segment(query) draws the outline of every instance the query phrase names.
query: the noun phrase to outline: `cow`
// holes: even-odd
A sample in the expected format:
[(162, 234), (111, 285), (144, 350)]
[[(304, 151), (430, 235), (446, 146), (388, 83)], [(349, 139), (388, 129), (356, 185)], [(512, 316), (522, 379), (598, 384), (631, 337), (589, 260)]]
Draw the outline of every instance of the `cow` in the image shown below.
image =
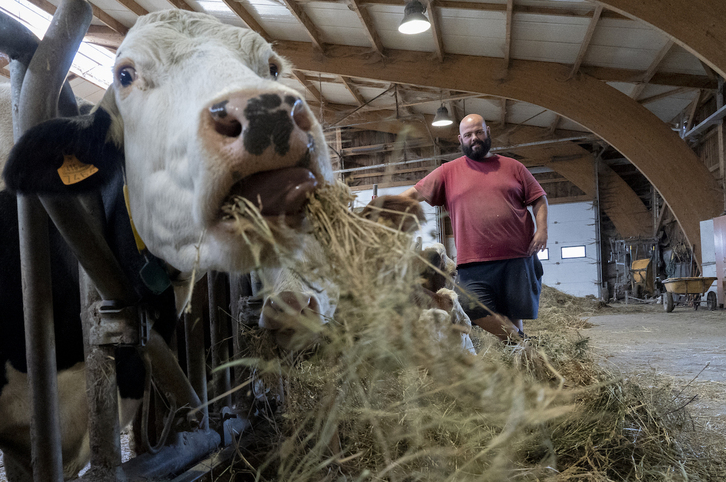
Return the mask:
[(326, 262), (321, 248), (315, 241), (310, 241), (302, 250), (295, 267), (271, 267), (257, 270), (255, 274), (260, 283), (260, 290), (263, 300), (258, 326), (273, 333), (277, 344), (285, 350), (302, 350), (320, 340), (320, 334), (324, 326), (333, 318), (337, 305), (339, 295), (337, 286), (316, 269)]
[(454, 280), (456, 269), (456, 263), (447, 256), (445, 248), (441, 243), (433, 243), (432, 245), (420, 251), (418, 263), (416, 263), (420, 284), (414, 291), (413, 298), (415, 303), (424, 309), (421, 316), (438, 326), (438, 338), (444, 338), (451, 335), (460, 340), (461, 348), (472, 354), (476, 354), (473, 344), (469, 335), (472, 327), (471, 321), (464, 311), (458, 299), (458, 295), (454, 289)]
[[(49, 120), (27, 131), (14, 146), (3, 169), (5, 188), (0, 194), (0, 302), (5, 309), (0, 324), (0, 449), (18, 473), (30, 474), (29, 424), (16, 205), (16, 193), (55, 196), (101, 191), (107, 225), (105, 236), (141, 301), (151, 305), (168, 324), (157, 324), (163, 330), (174, 322), (188, 298), (191, 274), (214, 270), (238, 273), (276, 264), (277, 249), (295, 250), (306, 236), (303, 207), (309, 194), (333, 177), (321, 127), (300, 94), (277, 81), (290, 67), (261, 36), (250, 30), (223, 24), (210, 15), (180, 10), (154, 12), (139, 18), (117, 50), (113, 83), (90, 114)], [(56, 335), (64, 476), (71, 479), (88, 460), (87, 413), (77, 264), (56, 230), (51, 229), (53, 308)], [(277, 246), (240, 237), (224, 209), (237, 195), (250, 200), (270, 223)], [(124, 426), (140, 401), (144, 370), (132, 353), (117, 356), (118, 383)], [(140, 272), (149, 261), (159, 265), (171, 286), (160, 293), (145, 284)], [(64, 185), (61, 172), (68, 161), (91, 174), (78, 182)], [(2, 113), (0, 140), (12, 139), (7, 108)], [(0, 107), (10, 105), (3, 89)], [(144, 247), (140, 253), (135, 240), (140, 239)]]
[[(256, 327), (249, 327), (253, 330), (259, 330), (258, 344), (248, 350), (251, 357), (264, 360), (279, 356), (285, 359), (285, 363), (294, 363), (314, 353), (319, 343), (324, 343), (326, 326), (333, 320), (339, 298), (339, 291), (336, 284), (317, 273), (317, 267), (324, 262), (320, 248), (307, 246), (302, 252), (295, 266), (270, 267), (258, 269), (251, 273), (253, 298), (261, 301)], [(274, 372), (261, 373), (256, 368), (250, 371), (254, 401), (266, 407), (270, 404), (279, 406), (283, 403), (285, 394), (282, 373), (279, 368)], [(247, 300), (240, 299), (238, 303), (246, 305)]]
[[(318, 340), (321, 329), (333, 316), (337, 306), (339, 291), (337, 286), (320, 266), (327, 263), (323, 249), (316, 240), (306, 239), (293, 266), (284, 266), (261, 269), (256, 272), (263, 298), (263, 304), (258, 325), (262, 329), (270, 330), (274, 335), (278, 345), (285, 350), (298, 350), (306, 348)], [(406, 197), (390, 195), (375, 198), (358, 213), (360, 217), (406, 232), (414, 231), (425, 218), (420, 203)]]

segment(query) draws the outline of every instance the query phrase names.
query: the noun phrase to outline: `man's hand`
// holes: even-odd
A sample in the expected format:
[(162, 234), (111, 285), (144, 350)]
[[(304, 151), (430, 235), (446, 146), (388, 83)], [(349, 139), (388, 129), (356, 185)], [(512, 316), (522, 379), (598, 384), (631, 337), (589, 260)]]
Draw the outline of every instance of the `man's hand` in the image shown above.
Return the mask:
[(546, 231), (539, 230), (535, 232), (535, 233), (529, 246), (528, 252), (528, 256), (532, 256), (537, 252), (544, 250), (547, 246), (547, 237)]
[(532, 208), (535, 219), (536, 227), (536, 231), (530, 243), (528, 251), (528, 256), (531, 256), (537, 252), (544, 250), (547, 246), (547, 240), (548, 236), (547, 231), (548, 205), (546, 196), (542, 196), (533, 203)]

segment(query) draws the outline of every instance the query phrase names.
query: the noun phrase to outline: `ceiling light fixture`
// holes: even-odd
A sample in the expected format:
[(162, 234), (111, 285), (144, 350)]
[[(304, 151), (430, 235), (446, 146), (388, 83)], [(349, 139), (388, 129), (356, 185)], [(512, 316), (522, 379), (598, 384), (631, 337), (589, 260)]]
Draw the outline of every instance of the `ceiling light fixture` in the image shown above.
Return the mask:
[(432, 126), (441, 127), (450, 125), (454, 122), (449, 116), (447, 108), (442, 105), (438, 110), (432, 123)]
[(430, 23), (427, 17), (424, 14), (427, 8), (418, 0), (412, 0), (406, 3), (404, 11), (404, 16), (398, 28), (399, 32), (406, 34), (415, 34), (424, 32), (430, 28)]

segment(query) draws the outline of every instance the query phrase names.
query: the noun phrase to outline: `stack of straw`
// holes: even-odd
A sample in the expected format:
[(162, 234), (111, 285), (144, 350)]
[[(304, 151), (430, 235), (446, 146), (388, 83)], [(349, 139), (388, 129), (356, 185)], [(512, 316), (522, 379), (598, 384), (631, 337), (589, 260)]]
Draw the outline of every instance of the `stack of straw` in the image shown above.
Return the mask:
[[(683, 409), (653, 405), (653, 394), (613, 378), (593, 364), (586, 341), (579, 334), (581, 311), (567, 313), (563, 320), (544, 311), (545, 322), (539, 325), (539, 346), (508, 347), (475, 328), (477, 357), (462, 351), (455, 336), (437, 336), (436, 330), (422, 321), (421, 310), (410, 303), (411, 291), (417, 280), (411, 266), (416, 256), (409, 236), (391, 227), (361, 219), (349, 210), (352, 199), (346, 187), (328, 186), (316, 192), (307, 209), (314, 235), (328, 260), (315, 269), (299, 265), (293, 253), (278, 252), (283, 263), (314, 278), (327, 278), (340, 288), (340, 300), (335, 317), (324, 329), (324, 340), (312, 352), (271, 357), (279, 352), (261, 342), (252, 355), (240, 361), (268, 375), (267, 384), (282, 374), (282, 405), (271, 417), (274, 429), (266, 433), (265, 454), (249, 454), (238, 470), (254, 473), (257, 480), (298, 481), (370, 481), (637, 480), (685, 480), (697, 472), (688, 453), (675, 438), (683, 424)], [(243, 233), (259, 221), (243, 222)], [(239, 213), (234, 216), (244, 220), (250, 213)]]

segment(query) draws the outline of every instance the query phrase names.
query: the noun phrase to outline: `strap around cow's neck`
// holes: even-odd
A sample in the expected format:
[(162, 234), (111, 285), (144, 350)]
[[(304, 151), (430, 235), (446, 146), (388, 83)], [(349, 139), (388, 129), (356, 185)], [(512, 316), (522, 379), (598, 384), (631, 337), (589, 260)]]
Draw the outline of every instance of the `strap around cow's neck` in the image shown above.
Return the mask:
[(137, 248), (137, 250), (141, 253), (147, 250), (146, 246), (139, 234), (135, 226), (131, 212), (129, 198), (128, 187), (125, 181), (123, 187), (123, 192), (126, 209), (128, 214), (132, 231)]
[(132, 231), (138, 252), (143, 255), (146, 262), (139, 272), (140, 277), (146, 287), (155, 294), (160, 294), (168, 288), (171, 284), (171, 280), (168, 272), (163, 262), (149, 252), (144, 242), (140, 236), (135, 226), (131, 212), (130, 207), (128, 188), (125, 179), (125, 171), (124, 174), (124, 183), (123, 188), (124, 200)]

